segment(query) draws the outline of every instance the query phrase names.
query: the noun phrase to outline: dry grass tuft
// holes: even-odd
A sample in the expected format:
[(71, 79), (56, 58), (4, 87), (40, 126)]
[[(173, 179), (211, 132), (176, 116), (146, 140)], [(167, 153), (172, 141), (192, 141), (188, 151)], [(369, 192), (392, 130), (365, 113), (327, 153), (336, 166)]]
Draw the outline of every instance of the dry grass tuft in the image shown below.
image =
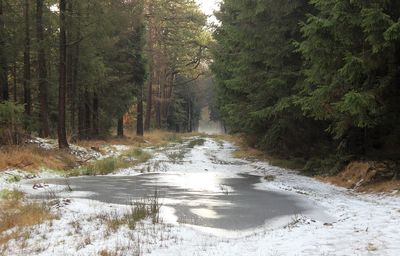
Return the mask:
[[(40, 148), (34, 145), (24, 145), (22, 146), (8, 146), (0, 147), (0, 172), (10, 168), (14, 168), (36, 173), (42, 168), (46, 168), (52, 170), (64, 171), (76, 168), (80, 162), (78, 158), (67, 151), (56, 149), (48, 150)], [(140, 148), (150, 146), (159, 147), (164, 146), (170, 143), (180, 143), (185, 138), (200, 134), (194, 133), (177, 133), (160, 130), (155, 130), (148, 133), (143, 137), (134, 136), (121, 138), (115, 137), (103, 140), (90, 140), (78, 141), (76, 144), (86, 148), (92, 148), (101, 151), (101, 147), (105, 145), (126, 145), (131, 146), (134, 148)], [(148, 156), (141, 155), (144, 159)]]
[(169, 143), (174, 142), (180, 142), (184, 138), (193, 136), (200, 135), (199, 133), (177, 133), (164, 130), (154, 130), (145, 133), (143, 137), (137, 135), (129, 130), (125, 130), (125, 137), (112, 137), (102, 140), (85, 140), (79, 141), (75, 144), (88, 148), (94, 147), (96, 148), (100, 148), (105, 145), (123, 145), (140, 147), (145, 146), (163, 146)]
[(268, 159), (267, 155), (263, 152), (259, 150), (249, 146), (246, 140), (243, 136), (239, 135), (220, 134), (222, 135), (214, 135), (213, 137), (218, 140), (223, 140), (228, 141), (234, 144), (238, 147), (233, 153), (233, 156), (237, 158), (248, 159), (264, 160), (268, 160)]
[(385, 192), (391, 192), (395, 191), (399, 192), (400, 190), (400, 180), (393, 180), (391, 181), (384, 181), (373, 184), (368, 185), (364, 187), (360, 187), (358, 190), (358, 191), (363, 192), (378, 192), (376, 193)]
[(304, 167), (305, 163), (304, 159), (298, 158), (294, 158), (288, 159), (272, 156), (260, 150), (250, 146), (248, 142), (244, 136), (239, 134), (232, 135), (226, 134), (218, 135), (211, 136), (217, 140), (223, 140), (228, 141), (234, 144), (238, 147), (233, 153), (233, 157), (237, 158), (249, 160), (253, 160), (266, 161), (270, 163), (271, 165), (276, 166), (283, 168), (295, 170), (300, 170)]
[(324, 177), (318, 177), (319, 180), (330, 183), (347, 188), (354, 189), (361, 192), (385, 192), (400, 191), (400, 180), (396, 179), (396, 175), (394, 170), (396, 167), (388, 164), (384, 162), (364, 161), (353, 161), (343, 168), (341, 172), (334, 176)]
[[(7, 194), (0, 201), (0, 246), (4, 245), (9, 241), (15, 239), (17, 240), (23, 238), (28, 239), (31, 233), (25, 228), (40, 224), (46, 221), (58, 218), (55, 214), (51, 213), (49, 208), (45, 203), (29, 202), (23, 202), (21, 192), (15, 191), (10, 191), (5, 193), (3, 189), (3, 194)], [(9, 230), (13, 232), (4, 232)]]
[(114, 255), (112, 253), (105, 249), (103, 251), (102, 249), (99, 253), (100, 256), (109, 256)]
[(160, 222), (159, 212), (161, 207), (158, 196), (158, 195), (156, 190), (153, 197), (145, 199), (142, 199), (132, 203), (129, 210), (128, 210), (121, 215), (116, 212), (101, 214), (96, 217), (103, 221), (107, 226), (109, 232), (116, 232), (121, 226), (126, 225), (129, 229), (134, 230), (138, 222), (147, 218), (151, 218), (153, 225)]
[(56, 150), (47, 150), (39, 148), (33, 145), (25, 145), (23, 146), (12, 146), (2, 147), (0, 150), (0, 171), (5, 170), (9, 168), (15, 168), (27, 171), (33, 172), (37, 172), (42, 167), (54, 170), (65, 170), (69, 169), (73, 167), (77, 161), (76, 157), (68, 153), (67, 151), (55, 149)]

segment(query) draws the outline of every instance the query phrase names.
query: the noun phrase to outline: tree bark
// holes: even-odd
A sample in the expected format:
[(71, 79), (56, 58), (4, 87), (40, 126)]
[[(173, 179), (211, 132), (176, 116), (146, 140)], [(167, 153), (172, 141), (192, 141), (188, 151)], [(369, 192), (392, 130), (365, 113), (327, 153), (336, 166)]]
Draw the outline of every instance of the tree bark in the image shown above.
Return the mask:
[(41, 120), (40, 135), (42, 137), (48, 137), (50, 132), (49, 133), (48, 112), (48, 87), (47, 74), (46, 59), (44, 45), (44, 41), (43, 20), (42, 22), (43, 14), (43, 0), (36, 0), (36, 24), (38, 47), (38, 54), (37, 52), (38, 58), (39, 90), (40, 112), (40, 122)]
[(18, 91), (17, 84), (17, 66), (16, 61), (13, 66), (13, 72), (12, 70), (13, 80), (13, 99), (15, 103), (16, 103), (18, 99), (17, 98)]
[[(71, 110), (72, 106), (72, 102), (74, 101), (72, 94), (73, 90), (72, 88), (73, 70), (73, 60), (74, 56), (73, 50), (74, 50), (72, 46), (67, 44), (66, 54), (66, 89), (66, 112), (69, 113), (68, 110)], [(65, 14), (66, 20), (66, 27), (69, 27), (66, 31), (66, 40), (68, 43), (74, 41), (73, 32), (73, 24), (72, 20), (73, 12), (73, 6), (72, 1), (68, 1), (66, 4), (66, 16)], [(70, 124), (72, 123), (72, 119), (73, 117), (71, 115), (69, 120), (66, 113), (66, 122)], [(71, 133), (74, 134), (73, 130)]]
[(66, 37), (66, 24), (65, 20), (66, 2), (68, 0), (60, 0), (59, 4), (60, 14), (60, 44), (59, 49), (60, 53), (59, 76), (59, 90), (58, 123), (58, 138), (59, 148), (67, 148), (69, 147), (66, 135), (66, 124), (65, 120), (66, 110), (66, 81), (67, 83), (66, 76), (66, 50), (67, 46)]
[(152, 70), (151, 73), (149, 75), (148, 88), (146, 106), (146, 115), (145, 119), (144, 128), (145, 131), (149, 131), (150, 129), (151, 122), (152, 108), (152, 102), (153, 94), (152, 96), (153, 91), (152, 80)]
[(86, 137), (85, 130), (85, 106), (83, 97), (79, 97), (78, 110), (78, 136), (80, 140), (86, 139), (84, 138)]
[(192, 103), (190, 97), (188, 100), (188, 123), (187, 132), (190, 132), (188, 133), (192, 132)]
[(24, 87), (24, 102), (25, 112), (29, 117), (31, 114), (31, 75), (30, 54), (30, 45), (31, 41), (30, 34), (30, 0), (25, 0), (25, 40), (24, 61), (24, 83), (23, 81)]
[(8, 68), (5, 47), (6, 42), (5, 41), (5, 26), (4, 19), (3, 6), (3, 2), (4, 1), (0, 0), (0, 84), (2, 92), (2, 99), (6, 101), (7, 100), (9, 99), (9, 95), (8, 76)]
[(138, 98), (137, 109), (137, 127), (136, 132), (137, 136), (142, 136), (144, 135), (143, 118), (144, 115), (143, 110), (143, 86), (141, 83), (139, 86)]
[(150, 0), (146, 1), (145, 2), (145, 9), (146, 15), (148, 18), (148, 30), (147, 37), (149, 61), (149, 74), (147, 90), (148, 89), (147, 95), (146, 108), (146, 113), (144, 125), (144, 130), (146, 131), (150, 131), (151, 121), (152, 110), (153, 88), (154, 67), (153, 36), (152, 13), (152, 8)]
[(160, 129), (161, 129), (161, 104), (162, 100), (161, 95), (161, 86), (160, 79), (161, 81), (161, 76), (160, 72), (158, 72), (157, 77), (157, 96), (156, 100), (157, 99), (155, 103), (156, 119), (157, 128)]
[[(76, 101), (77, 95), (78, 83), (79, 65), (80, 57), (79, 59), (80, 50), (80, 46), (79, 42), (75, 44), (74, 54), (73, 63), (73, 70), (72, 75), (73, 75), (71, 87), (71, 96), (72, 100), (71, 105), (71, 128), (73, 132), (74, 134), (76, 130), (75, 118), (76, 114), (76, 110), (77, 100)], [(80, 22), (78, 22), (77, 33), (77, 37), (75, 38), (80, 38)], [(80, 17), (78, 12), (78, 18)]]
[(84, 94), (84, 116), (85, 130), (84, 135), (85, 133), (85, 139), (89, 139), (90, 135), (91, 127), (91, 120), (90, 101), (90, 97), (88, 89), (86, 87)]
[(117, 132), (117, 136), (122, 138), (123, 136), (124, 138), (124, 131), (123, 116), (121, 116), (118, 120)]
[(100, 136), (99, 135), (99, 100), (96, 92), (95, 94), (94, 92), (93, 97), (93, 106), (92, 117), (93, 129), (92, 134), (96, 137)]

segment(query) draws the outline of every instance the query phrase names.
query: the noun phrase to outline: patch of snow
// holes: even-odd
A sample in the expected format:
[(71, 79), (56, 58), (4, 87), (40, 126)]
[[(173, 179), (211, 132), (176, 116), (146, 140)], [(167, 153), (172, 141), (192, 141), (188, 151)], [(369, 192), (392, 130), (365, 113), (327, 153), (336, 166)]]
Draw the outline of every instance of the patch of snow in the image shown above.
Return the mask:
[(58, 146), (57, 141), (53, 139), (46, 139), (37, 137), (33, 137), (33, 138), (27, 140), (26, 142), (30, 144), (34, 144), (43, 149), (49, 150), (54, 149), (56, 149)]
[[(259, 176), (259, 183), (254, 185), (256, 189), (286, 193), (299, 197), (323, 210), (319, 212), (311, 212), (298, 216), (283, 216), (269, 221), (257, 228), (243, 232), (220, 230), (179, 223), (173, 205), (184, 204), (194, 206), (202, 206), (206, 202), (160, 198), (162, 206), (160, 212), (163, 223), (153, 225), (150, 220), (142, 221), (134, 231), (125, 226), (111, 233), (104, 219), (107, 214), (119, 216), (129, 210), (129, 206), (109, 204), (78, 198), (89, 196), (83, 192), (67, 192), (65, 186), (51, 188), (59, 191), (61, 197), (70, 199), (56, 210), (62, 217), (58, 220), (35, 226), (32, 232), (34, 235), (26, 241), (26, 246), (21, 248), (19, 241), (12, 241), (6, 251), (7, 255), (97, 255), (103, 250), (122, 255), (134, 254), (149, 255), (274, 255), (377, 255), (396, 256), (400, 254), (400, 197), (396, 195), (382, 195), (360, 194), (353, 191), (320, 182), (311, 178), (299, 175), (295, 172), (272, 166), (265, 162), (252, 162), (234, 158), (232, 154), (236, 147), (229, 142), (220, 142), (206, 138), (203, 146), (198, 146), (186, 151), (184, 160), (176, 163), (169, 160), (168, 153), (179, 152), (181, 145), (152, 151), (154, 157), (147, 162), (131, 168), (120, 170), (116, 175), (137, 175), (148, 172), (169, 173), (157, 183), (182, 188), (205, 190), (211, 195), (224, 189), (230, 193), (229, 187), (221, 188), (218, 181), (221, 177), (236, 177), (244, 173)], [(213, 209), (212, 199), (205, 199), (209, 207), (192, 210), (194, 214), (204, 218), (218, 218)], [(125, 147), (117, 147), (111, 152), (124, 151)], [(263, 179), (266, 175), (275, 177), (271, 180)], [(35, 193), (32, 188), (26, 188), (27, 193)], [(207, 177), (202, 180), (205, 172)], [(220, 206), (221, 202), (214, 203)]]

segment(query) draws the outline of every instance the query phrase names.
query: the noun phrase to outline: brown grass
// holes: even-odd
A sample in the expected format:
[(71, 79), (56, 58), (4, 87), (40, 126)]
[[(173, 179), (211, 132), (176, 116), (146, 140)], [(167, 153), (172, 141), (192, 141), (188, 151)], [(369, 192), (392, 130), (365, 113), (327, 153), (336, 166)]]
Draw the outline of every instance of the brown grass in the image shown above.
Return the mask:
[(250, 160), (268, 161), (271, 165), (280, 167), (288, 169), (299, 170), (303, 168), (305, 164), (305, 160), (298, 158), (290, 158), (290, 159), (275, 157), (277, 156), (272, 156), (258, 149), (251, 147), (248, 143), (245, 137), (239, 134), (232, 135), (226, 134), (221, 135), (217, 135), (211, 136), (217, 140), (223, 140), (228, 141), (234, 144), (238, 147), (233, 153), (233, 157)]
[(268, 160), (270, 158), (266, 153), (254, 148), (249, 146), (246, 140), (243, 136), (239, 135), (235, 135), (223, 134), (221, 135), (214, 135), (213, 137), (218, 140), (225, 140), (230, 142), (234, 144), (238, 147), (233, 153), (233, 156), (237, 158), (247, 159)]
[(193, 136), (200, 135), (200, 133), (177, 133), (164, 130), (154, 130), (145, 133), (143, 137), (137, 135), (129, 130), (125, 130), (125, 137), (121, 138), (116, 136), (101, 140), (85, 140), (79, 141), (75, 144), (88, 148), (94, 147), (96, 148), (100, 148), (105, 145), (123, 145), (140, 147), (147, 146), (163, 146), (169, 143), (174, 142), (178, 142), (183, 139), (189, 137)]
[(99, 252), (99, 254), (101, 256), (111, 256), (112, 255), (110, 251), (109, 253), (109, 251), (105, 249)]
[(388, 169), (390, 172), (390, 168), (384, 164), (379, 162), (357, 161), (353, 161), (346, 166), (341, 172), (334, 176), (324, 177), (317, 177), (319, 180), (339, 186), (347, 188), (354, 189), (361, 192), (391, 192), (396, 190), (400, 190), (400, 180), (397, 180), (389, 176), (383, 179), (378, 175), (383, 175), (380, 173), (385, 173)]
[[(43, 203), (29, 202), (23, 202), (23, 201), (17, 192), (13, 192), (10, 196), (4, 197), (0, 202), (0, 246), (4, 245), (9, 241), (13, 239), (29, 238), (30, 232), (25, 229), (25, 228), (40, 224), (46, 221), (56, 219), (57, 217), (56, 215), (51, 213), (49, 207)], [(3, 235), (2, 233), (6, 231), (12, 229), (14, 231)]]
[[(392, 180), (388, 181), (383, 181), (370, 184), (357, 187), (355, 187), (355, 190), (359, 192), (379, 193), (383, 192), (387, 192), (400, 191), (400, 180)], [(340, 177), (339, 175), (328, 177), (316, 177), (318, 180), (338, 186), (348, 188), (354, 188), (354, 184), (349, 180), (344, 179), (342, 175)]]
[[(25, 145), (21, 146), (5, 146), (0, 148), (0, 172), (10, 168), (15, 168), (35, 173), (39, 171), (41, 167), (53, 170), (63, 171), (73, 169), (79, 165), (79, 160), (75, 156), (64, 150), (55, 149), (51, 150), (46, 150), (33, 145)], [(92, 148), (101, 151), (101, 147), (105, 145), (126, 145), (138, 148), (149, 146), (153, 146), (158, 147), (166, 145), (172, 142), (179, 142), (188, 137), (198, 135), (197, 133), (189, 133), (181, 134), (160, 130), (155, 130), (145, 134), (144, 138), (134, 135), (128, 136), (123, 138), (113, 137), (103, 140), (88, 140), (78, 141), (76, 144), (86, 148)]]
[(386, 181), (380, 182), (373, 184), (368, 185), (364, 187), (360, 187), (358, 190), (358, 191), (363, 192), (374, 192), (378, 193), (383, 192), (387, 192), (400, 191), (400, 180), (394, 180), (390, 181)]
[(65, 170), (69, 169), (73, 167), (77, 161), (76, 157), (68, 153), (67, 151), (55, 149), (56, 150), (47, 150), (39, 148), (33, 145), (26, 145), (22, 146), (14, 146), (2, 147), (0, 150), (0, 171), (10, 168), (16, 168), (21, 169), (27, 171), (36, 172), (42, 167), (54, 170)]

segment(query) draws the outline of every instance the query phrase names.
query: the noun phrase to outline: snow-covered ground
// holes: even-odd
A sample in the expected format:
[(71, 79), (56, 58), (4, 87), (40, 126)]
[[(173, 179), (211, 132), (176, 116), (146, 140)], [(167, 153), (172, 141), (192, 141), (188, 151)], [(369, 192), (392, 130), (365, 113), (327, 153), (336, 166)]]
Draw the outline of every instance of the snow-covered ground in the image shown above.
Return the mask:
[[(113, 216), (119, 216), (129, 211), (129, 206), (102, 203), (82, 198), (84, 194), (79, 191), (68, 192), (59, 187), (59, 201), (52, 211), (60, 213), (60, 219), (33, 227), (32, 236), (24, 241), (24, 247), (19, 240), (11, 242), (3, 253), (7, 255), (189, 255), (391, 255), (395, 256), (400, 255), (400, 198), (398, 194), (389, 195), (379, 194), (361, 194), (320, 182), (314, 179), (299, 175), (295, 172), (272, 166), (265, 162), (251, 162), (233, 158), (232, 153), (235, 147), (228, 142), (206, 139), (204, 145), (187, 148), (188, 143), (153, 151), (154, 157), (146, 163), (129, 169), (119, 171), (112, 175), (139, 175), (144, 172), (175, 173), (184, 173), (189, 174), (177, 179), (165, 179), (163, 183), (191, 189), (206, 190), (211, 193), (224, 193), (217, 184), (201, 179), (203, 172), (210, 172), (220, 175), (233, 177), (242, 172), (260, 176), (260, 182), (254, 185), (256, 189), (299, 195), (323, 210), (329, 218), (317, 219), (310, 215), (290, 216), (278, 220), (273, 223), (269, 221), (256, 229), (237, 232), (233, 231), (225, 232), (219, 230), (178, 223), (173, 207), (161, 206), (162, 223), (153, 225), (150, 220), (143, 221), (133, 231), (125, 225), (114, 231), (109, 229), (104, 220)], [(18, 188), (30, 193), (38, 192), (20, 182)], [(205, 208), (199, 215), (214, 217)], [(0, 187), (10, 186), (4, 179)], [(263, 179), (267, 175), (273, 179)]]

